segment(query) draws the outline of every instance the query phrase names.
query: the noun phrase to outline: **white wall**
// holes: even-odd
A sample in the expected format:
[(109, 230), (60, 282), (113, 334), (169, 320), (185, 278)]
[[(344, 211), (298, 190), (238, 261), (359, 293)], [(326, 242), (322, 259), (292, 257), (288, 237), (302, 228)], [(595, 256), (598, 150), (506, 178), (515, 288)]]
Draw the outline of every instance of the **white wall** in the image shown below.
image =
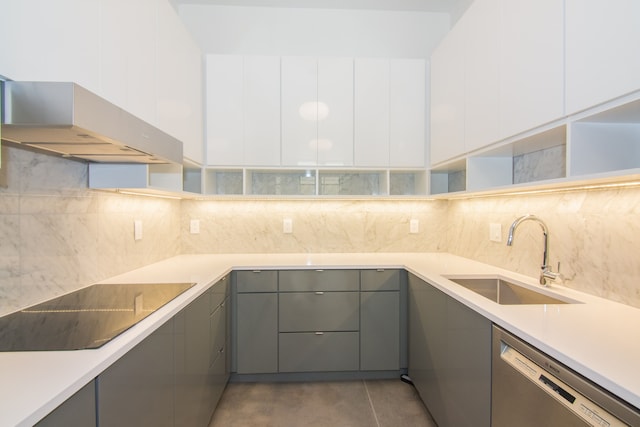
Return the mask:
[(336, 56), (428, 58), (450, 27), (450, 16), (446, 13), (368, 10), (306, 9), (222, 6), (186, 4), (179, 7), (181, 18), (204, 53), (245, 54), (253, 55)]

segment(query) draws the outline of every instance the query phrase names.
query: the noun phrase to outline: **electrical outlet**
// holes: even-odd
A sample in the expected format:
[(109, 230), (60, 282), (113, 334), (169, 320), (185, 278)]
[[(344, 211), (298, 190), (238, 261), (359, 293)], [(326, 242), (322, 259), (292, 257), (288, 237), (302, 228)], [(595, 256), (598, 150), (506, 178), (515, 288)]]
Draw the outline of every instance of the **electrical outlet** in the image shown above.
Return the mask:
[(191, 219), (190, 222), (190, 233), (193, 234), (199, 234), (200, 232), (200, 220), (198, 219)]
[(293, 231), (293, 223), (291, 218), (287, 218), (283, 219), (283, 233), (288, 234), (292, 233)]
[(134, 220), (134, 240), (138, 241), (142, 239), (143, 235), (142, 220)]
[(497, 242), (501, 242), (502, 240), (501, 225), (500, 223), (490, 223), (489, 233), (489, 237), (490, 241)]
[(417, 234), (419, 231), (419, 220), (417, 219), (411, 219), (410, 222), (410, 228), (409, 232), (412, 234)]

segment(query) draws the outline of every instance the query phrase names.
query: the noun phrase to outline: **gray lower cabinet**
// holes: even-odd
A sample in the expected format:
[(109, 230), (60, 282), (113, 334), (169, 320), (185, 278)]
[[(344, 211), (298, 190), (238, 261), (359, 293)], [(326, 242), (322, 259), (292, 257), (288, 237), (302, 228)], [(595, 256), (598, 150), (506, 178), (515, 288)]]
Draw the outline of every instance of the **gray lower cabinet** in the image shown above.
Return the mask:
[(385, 292), (360, 292), (360, 315), (361, 319), (360, 332), (360, 342), (361, 350), (360, 369), (368, 371), (385, 370), (400, 370), (400, 298), (399, 291), (387, 291)]
[(291, 270), (279, 272), (279, 372), (334, 372), (359, 370), (359, 270)]
[(360, 315), (360, 369), (366, 371), (396, 370), (407, 367), (402, 359), (406, 359), (404, 347), (406, 347), (406, 319), (402, 319), (401, 313), (407, 313), (402, 309), (406, 298), (406, 279), (403, 290), (403, 273), (396, 269), (361, 270)]
[(229, 295), (229, 278), (223, 278), (103, 372), (96, 379), (98, 423), (99, 427), (110, 426), (207, 426), (228, 379), (230, 371), (228, 359), (229, 325), (227, 310)]
[(240, 374), (273, 373), (278, 372), (278, 296), (277, 292), (278, 280), (278, 271), (237, 271), (235, 275), (234, 308), (235, 366), (231, 369)]
[(383, 371), (398, 371), (406, 366), (406, 320), (401, 313), (406, 313), (406, 281), (401, 270), (371, 270), (320, 269), (316, 270), (235, 271), (234, 313), (235, 349), (235, 366), (231, 369), (238, 374), (270, 374), (283, 373)]
[(37, 427), (66, 427), (70, 426), (79, 427), (96, 427), (95, 383), (93, 380), (64, 402), (48, 415), (36, 424)]
[(97, 380), (98, 414), (98, 426), (103, 427), (117, 427), (128, 425), (156, 427), (165, 426), (174, 426), (174, 391), (175, 387), (174, 364), (174, 320), (171, 319), (136, 346), (98, 376)]
[(226, 309), (229, 285), (229, 278), (224, 278), (175, 316), (175, 426), (207, 426), (211, 416), (226, 384), (229, 374), (226, 364), (227, 332)]
[(440, 427), (463, 427), (468, 426), (481, 427), (490, 425), (491, 392), (491, 322), (479, 314), (414, 275), (409, 274), (409, 374), (423, 401)]

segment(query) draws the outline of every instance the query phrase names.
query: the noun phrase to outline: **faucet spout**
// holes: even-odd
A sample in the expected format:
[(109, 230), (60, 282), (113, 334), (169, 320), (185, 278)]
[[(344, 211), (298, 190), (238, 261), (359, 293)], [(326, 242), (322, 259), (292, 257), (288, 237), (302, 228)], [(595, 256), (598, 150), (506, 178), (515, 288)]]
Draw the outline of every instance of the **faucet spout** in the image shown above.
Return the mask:
[(539, 284), (546, 286), (547, 284), (547, 279), (554, 280), (559, 277), (559, 274), (552, 271), (548, 264), (548, 255), (549, 233), (546, 224), (538, 217), (532, 214), (527, 214), (518, 218), (511, 224), (508, 235), (507, 246), (512, 246), (514, 237), (514, 233), (520, 224), (528, 220), (536, 222), (539, 224), (543, 232), (543, 256)]

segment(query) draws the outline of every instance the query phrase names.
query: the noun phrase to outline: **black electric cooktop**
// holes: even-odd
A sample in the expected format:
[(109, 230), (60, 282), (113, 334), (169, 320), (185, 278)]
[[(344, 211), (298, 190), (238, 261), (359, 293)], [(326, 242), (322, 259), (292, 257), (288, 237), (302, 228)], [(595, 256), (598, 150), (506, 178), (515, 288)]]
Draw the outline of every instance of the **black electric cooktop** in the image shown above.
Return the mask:
[(0, 351), (37, 351), (94, 349), (100, 347), (185, 291), (193, 286), (193, 283), (162, 283), (158, 284), (101, 284), (93, 285), (27, 308), (0, 318)]

